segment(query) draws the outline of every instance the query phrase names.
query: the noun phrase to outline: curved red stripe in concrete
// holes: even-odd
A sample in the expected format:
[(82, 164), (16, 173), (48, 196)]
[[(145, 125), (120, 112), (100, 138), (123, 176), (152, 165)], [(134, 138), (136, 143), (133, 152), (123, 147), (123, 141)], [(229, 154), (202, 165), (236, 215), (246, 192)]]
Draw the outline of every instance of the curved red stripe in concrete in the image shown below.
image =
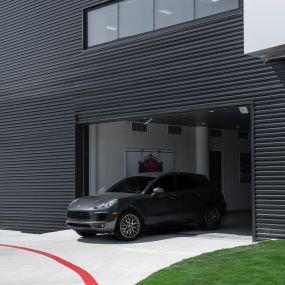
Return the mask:
[(45, 256), (52, 259), (66, 267), (77, 273), (85, 283), (87, 285), (98, 285), (98, 284), (92, 276), (87, 272), (81, 268), (63, 259), (48, 253), (41, 251), (24, 247), (9, 245), (4, 244), (0, 244), (1, 247), (5, 247), (23, 250), (28, 251)]

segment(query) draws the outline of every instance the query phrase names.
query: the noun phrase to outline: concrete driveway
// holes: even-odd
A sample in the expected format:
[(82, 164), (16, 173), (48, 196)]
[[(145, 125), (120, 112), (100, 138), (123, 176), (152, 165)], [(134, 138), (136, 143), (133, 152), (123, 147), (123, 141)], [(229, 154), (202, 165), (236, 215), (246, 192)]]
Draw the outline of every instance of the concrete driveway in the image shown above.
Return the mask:
[[(222, 231), (213, 233), (188, 231), (186, 228), (183, 232), (169, 233), (147, 234), (137, 241), (129, 243), (117, 242), (112, 236), (102, 235), (89, 239), (81, 238), (74, 232), (70, 230), (38, 235), (26, 234), (8, 231), (0, 231), (1, 244), (20, 246), (50, 253), (80, 267), (92, 275), (99, 285), (133, 285), (157, 270), (189, 257), (216, 250), (251, 244), (252, 240), (250, 236)], [(1, 284), (10, 285), (28, 285), (32, 284), (51, 285), (80, 285), (88, 284), (74, 271), (47, 256), (40, 255), (36, 253), (20, 249), (0, 246), (0, 262)]]

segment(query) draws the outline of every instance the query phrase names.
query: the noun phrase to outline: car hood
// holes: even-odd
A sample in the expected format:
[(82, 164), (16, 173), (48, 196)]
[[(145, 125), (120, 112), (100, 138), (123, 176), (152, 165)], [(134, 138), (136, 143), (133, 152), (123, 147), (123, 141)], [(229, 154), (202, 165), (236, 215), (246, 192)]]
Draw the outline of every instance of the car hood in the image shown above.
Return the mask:
[(105, 194), (101, 194), (93, 196), (88, 196), (80, 198), (76, 200), (69, 205), (68, 210), (93, 210), (96, 205), (110, 201), (114, 199), (117, 199), (128, 198), (140, 195), (142, 194), (124, 193), (103, 193)]

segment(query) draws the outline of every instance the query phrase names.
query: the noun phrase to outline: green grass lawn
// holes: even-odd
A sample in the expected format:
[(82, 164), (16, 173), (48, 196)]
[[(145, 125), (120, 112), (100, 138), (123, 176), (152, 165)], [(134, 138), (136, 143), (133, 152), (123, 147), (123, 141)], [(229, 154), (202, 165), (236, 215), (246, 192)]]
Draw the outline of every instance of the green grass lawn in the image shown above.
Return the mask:
[(266, 241), (255, 245), (217, 251), (212, 253), (205, 254), (189, 259), (185, 260), (155, 273), (146, 279), (136, 285), (278, 285), (285, 285), (285, 241)]

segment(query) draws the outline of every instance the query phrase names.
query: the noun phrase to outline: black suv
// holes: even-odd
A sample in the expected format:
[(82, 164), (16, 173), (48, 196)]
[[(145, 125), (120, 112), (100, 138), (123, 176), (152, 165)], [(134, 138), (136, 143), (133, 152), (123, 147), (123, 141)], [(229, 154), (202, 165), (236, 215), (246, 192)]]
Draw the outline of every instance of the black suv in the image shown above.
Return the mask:
[(78, 232), (81, 236), (88, 237), (93, 236), (98, 233), (114, 233), (117, 238), (128, 241), (134, 240), (141, 234), (143, 227), (151, 227), (161, 225), (195, 223), (205, 229), (215, 229), (220, 225), (222, 213), (225, 211), (225, 201), (222, 193), (211, 186), (206, 176), (195, 174), (174, 172), (160, 175), (149, 175), (128, 177), (120, 181), (103, 194), (80, 198), (72, 202), (68, 208), (66, 225)]

